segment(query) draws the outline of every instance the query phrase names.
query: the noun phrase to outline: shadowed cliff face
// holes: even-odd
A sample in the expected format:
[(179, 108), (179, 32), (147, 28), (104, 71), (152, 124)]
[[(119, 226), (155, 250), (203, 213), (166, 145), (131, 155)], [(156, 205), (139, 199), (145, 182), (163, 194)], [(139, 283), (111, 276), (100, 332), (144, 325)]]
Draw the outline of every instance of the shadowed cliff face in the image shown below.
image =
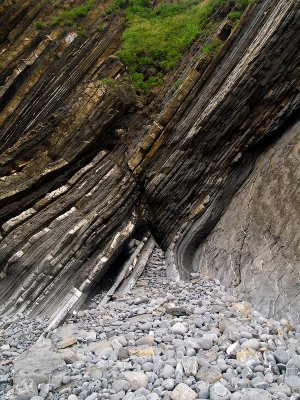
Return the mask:
[(256, 308), (263, 310), (269, 310), (269, 316), (276, 318), (283, 315), (291, 319), (300, 320), (300, 310), (299, 306), (300, 294), (299, 266), (300, 252), (299, 246), (300, 236), (298, 227), (300, 203), (299, 188), (300, 171), (299, 167), (300, 157), (300, 123), (297, 122), (284, 133), (278, 142), (269, 148), (259, 159), (253, 172), (233, 200), (218, 223), (205, 241), (197, 248), (197, 252), (192, 265), (206, 274), (213, 274), (223, 281), (230, 287), (236, 287), (243, 297), (254, 304)]
[[(299, 6), (296, 2), (263, 0), (252, 4), (239, 24), (226, 39), (222, 48), (215, 57), (199, 57), (197, 49), (205, 44), (197, 40), (176, 68), (166, 76), (164, 87), (149, 96), (148, 102), (123, 80), (127, 72), (117, 57), (124, 20), (121, 16), (111, 15), (101, 33), (96, 25), (104, 6), (97, 3), (89, 15), (80, 22), (88, 32), (88, 37), (81, 37), (71, 29), (50, 26), (41, 32), (34, 28), (34, 21), (46, 18), (49, 12), (47, 3), (26, 1), (20, 8), (4, 2), (1, 12), (5, 27), (1, 33), (1, 94), (0, 218), (1, 222), (0, 251), (0, 303), (4, 312), (21, 311), (52, 316), (60, 312), (62, 316), (84, 298), (139, 229), (148, 228), (167, 252), (170, 274), (185, 276), (185, 271), (203, 267), (202, 256), (206, 242), (213, 247), (205, 265), (205, 273), (215, 273), (216, 267), (214, 260), (220, 250), (208, 234), (216, 235), (217, 225), (225, 210), (235, 205), (230, 217), (235, 233), (241, 217), (246, 218), (242, 201), (230, 203), (239, 188), (239, 197), (248, 186), (244, 182), (254, 168), (256, 159), (271, 140), (283, 133), (287, 120), (299, 110)], [(254, 253), (231, 270), (227, 283), (239, 282), (242, 294), (250, 290), (245, 279), (255, 281), (253, 266), (260, 247), (256, 245)], [(264, 311), (279, 315), (281, 307), (296, 295), (288, 281), (282, 290), (278, 285), (278, 300), (255, 303)], [(295, 242), (283, 240), (288, 267), (299, 272), (299, 259), (291, 256)], [(279, 210), (275, 217), (289, 224), (291, 237), (296, 227), (285, 211), (278, 191)], [(223, 271), (239, 242), (234, 240), (229, 246)], [(114, 87), (102, 82), (104, 77), (117, 79)], [(274, 270), (282, 270), (282, 258), (274, 262)], [(266, 224), (274, 218), (269, 208), (266, 213)], [(257, 299), (265, 295), (262, 287), (257, 289)], [(291, 319), (300, 317), (290, 308)], [(179, 80), (182, 84), (175, 90), (173, 84)], [(271, 187), (271, 178), (266, 180), (266, 186)], [(222, 233), (216, 240), (223, 241)], [(276, 235), (285, 235), (281, 229)]]

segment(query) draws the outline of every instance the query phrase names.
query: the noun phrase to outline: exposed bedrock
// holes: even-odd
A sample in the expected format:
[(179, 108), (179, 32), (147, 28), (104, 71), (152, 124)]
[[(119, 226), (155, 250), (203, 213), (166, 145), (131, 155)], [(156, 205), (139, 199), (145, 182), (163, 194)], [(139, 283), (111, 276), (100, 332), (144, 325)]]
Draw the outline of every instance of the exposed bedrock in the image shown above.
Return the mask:
[(254, 170), (246, 182), (236, 195), (220, 220), (213, 230), (197, 249), (193, 261), (193, 267), (203, 273), (217, 277), (229, 287), (236, 287), (246, 300), (251, 301), (257, 309), (267, 313), (273, 318), (287, 317), (291, 320), (300, 320), (300, 271), (299, 267), (300, 257), (300, 238), (299, 225), (300, 195), (299, 191), (300, 173), (300, 121), (285, 132), (281, 139), (264, 153), (259, 159)]
[[(114, 16), (100, 33), (95, 22), (104, 8), (98, 1), (90, 17), (82, 22), (90, 35), (85, 38), (52, 26), (44, 36), (31, 26), (35, 18), (46, 18), (48, 4), (26, 1), (22, 9), (11, 8), (8, 20), (11, 32), (1, 31), (1, 88), (0, 223), (0, 305), (2, 311), (12, 313), (19, 310), (34, 315), (43, 314), (57, 321), (86, 297), (117, 257), (127, 254), (133, 238), (140, 238), (149, 229), (163, 248), (167, 249), (170, 271), (184, 275), (184, 271), (203, 267), (202, 257), (207, 257), (206, 273), (215, 273), (216, 267), (210, 253), (202, 252), (209, 232), (215, 235), (215, 225), (229, 214), (231, 200), (237, 191), (246, 198), (248, 183), (242, 186), (247, 177), (251, 181), (256, 160), (267, 146), (282, 133), (288, 121), (299, 109), (299, 87), (300, 11), (298, 2), (283, 0), (255, 1), (214, 58), (199, 57), (198, 41), (177, 68), (166, 76), (166, 84), (147, 106), (122, 79), (126, 70), (116, 56), (124, 24), (121, 17)], [(276, 203), (265, 211), (265, 227), (278, 220), (278, 226), (288, 225), (289, 235), (278, 239), (272, 252), (291, 241), (286, 238), (293, 236), (292, 201), (284, 198), (292, 189), (282, 187), (286, 177), (282, 175)], [(250, 272), (262, 247), (260, 242), (244, 260), (239, 275), (231, 271), (226, 278), (226, 283), (231, 285), (234, 276), (241, 280), (239, 287), (244, 294), (249, 290), (246, 279), (252, 282), (257, 279)], [(271, 305), (276, 313), (295, 296), (295, 290), (282, 280), (277, 286), (275, 299), (256, 305), (268, 312)], [(286, 264), (278, 260), (275, 266), (299, 271), (299, 265), (290, 251), (281, 247), (277, 257), (286, 254)], [(291, 135), (289, 130), (275, 146), (281, 146), (277, 153), (283, 151)], [(226, 264), (234, 250), (240, 248), (240, 242), (234, 240), (228, 246)], [(234, 219), (247, 218), (246, 211), (235, 206), (236, 214), (231, 219), (234, 230)], [(117, 83), (113, 88), (100, 81), (105, 77), (114, 78)], [(264, 187), (266, 197), (271, 189), (270, 177)], [(181, 84), (175, 91), (174, 83), (179, 77)], [(277, 235), (286, 235), (283, 230), (275, 230)], [(285, 210), (285, 203), (291, 204), (289, 210)], [(278, 204), (275, 219), (273, 208)], [(260, 158), (267, 161), (268, 153)], [(297, 317), (290, 307), (292, 318)]]

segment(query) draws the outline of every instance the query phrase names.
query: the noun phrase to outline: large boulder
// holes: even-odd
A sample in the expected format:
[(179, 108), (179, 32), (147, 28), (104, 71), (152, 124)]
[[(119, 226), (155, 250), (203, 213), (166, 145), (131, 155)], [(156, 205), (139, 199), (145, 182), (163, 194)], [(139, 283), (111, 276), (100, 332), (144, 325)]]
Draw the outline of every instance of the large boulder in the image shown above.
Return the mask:
[(63, 377), (66, 373), (66, 363), (52, 345), (51, 339), (39, 339), (37, 343), (14, 360), (14, 384), (16, 385), (22, 382), (25, 378), (34, 380), (37, 384), (44, 383), (50, 383), (55, 386), (59, 386)]

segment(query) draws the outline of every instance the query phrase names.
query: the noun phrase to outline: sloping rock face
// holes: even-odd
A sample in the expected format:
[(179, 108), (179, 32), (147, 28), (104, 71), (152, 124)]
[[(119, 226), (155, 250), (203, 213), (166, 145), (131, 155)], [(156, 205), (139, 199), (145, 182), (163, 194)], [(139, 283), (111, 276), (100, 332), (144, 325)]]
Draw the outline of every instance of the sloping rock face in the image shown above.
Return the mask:
[(300, 121), (287, 130), (278, 142), (273, 146), (259, 159), (253, 172), (245, 184), (232, 201), (230, 205), (216, 226), (205, 241), (201, 244), (194, 259), (193, 264), (196, 269), (200, 268), (202, 273), (216, 276), (229, 287), (237, 287), (245, 299), (252, 302), (256, 308), (269, 313), (269, 316), (276, 318), (283, 316), (287, 317), (291, 320), (300, 320), (300, 272), (299, 268), (300, 250), (299, 216), (300, 204), (299, 188), (300, 174)]
[[(125, 69), (116, 56), (125, 22), (120, 16), (111, 16), (102, 32), (95, 27), (104, 7), (99, 1), (82, 25), (90, 34), (82, 38), (73, 31), (51, 26), (41, 33), (34, 28), (34, 21), (48, 18), (50, 3), (26, 1), (19, 8), (7, 1), (1, 5), (1, 19), (7, 22), (1, 32), (1, 87), (0, 224), (0, 301), (2, 313), (20, 311), (33, 315), (42, 314), (60, 320), (85, 296), (142, 227), (147, 226), (168, 254), (169, 268), (177, 277), (194, 268), (202, 250), (201, 244), (217, 224), (236, 192), (251, 172), (265, 142), (281, 133), (286, 123), (299, 109), (299, 4), (285, 0), (264, 0), (253, 3), (240, 23), (228, 37), (219, 53), (213, 58), (199, 57), (200, 40), (195, 42), (178, 67), (166, 77), (166, 85), (147, 103), (122, 81)], [(116, 79), (119, 83), (112, 88), (100, 82), (105, 77)], [(179, 79), (182, 83), (175, 92), (174, 84)], [(295, 270), (300, 269), (291, 258), (290, 263)]]

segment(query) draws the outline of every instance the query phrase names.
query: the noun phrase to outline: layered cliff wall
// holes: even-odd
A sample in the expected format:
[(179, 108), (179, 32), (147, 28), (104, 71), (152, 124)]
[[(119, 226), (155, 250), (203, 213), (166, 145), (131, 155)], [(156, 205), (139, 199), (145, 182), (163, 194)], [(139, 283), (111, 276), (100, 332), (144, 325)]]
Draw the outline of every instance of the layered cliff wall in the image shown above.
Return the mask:
[(269, 316), (276, 318), (283, 316), (296, 320), (300, 319), (300, 310), (299, 303), (300, 299), (299, 262), (300, 257), (299, 218), (300, 201), (299, 190), (299, 163), (300, 123), (297, 122), (284, 132), (281, 138), (262, 155), (257, 162), (254, 170), (241, 189), (236, 195), (220, 220), (208, 237), (199, 247), (192, 265), (203, 273), (215, 275), (229, 287), (236, 287), (245, 299), (253, 303), (257, 309), (264, 311), (269, 309)]
[[(207, 43), (200, 38), (196, 40), (176, 68), (165, 77), (165, 85), (146, 98), (140, 95), (122, 78), (128, 73), (116, 55), (124, 25), (124, 18), (118, 14), (109, 16), (103, 29), (96, 29), (104, 5), (99, 2), (81, 23), (89, 34), (83, 37), (70, 28), (62, 28), (50, 25), (41, 31), (35, 29), (34, 22), (50, 15), (49, 4), (27, 1), (20, 7), (7, 1), (1, 10), (5, 28), (1, 33), (1, 95), (0, 218), (1, 222), (0, 265), (1, 274), (0, 291), (1, 310), (7, 312), (23, 311), (34, 315), (43, 314), (53, 318), (59, 313), (62, 317), (84, 297), (138, 232), (149, 229), (168, 254), (170, 274), (176, 277), (204, 265), (201, 257), (205, 243), (211, 244), (210, 232), (215, 235), (216, 226), (235, 194), (254, 168), (255, 162), (266, 146), (284, 130), (287, 123), (299, 110), (299, 5), (297, 1), (265, 0), (251, 4), (238, 26), (224, 34), (225, 21), (219, 21), (216, 30), (225, 43), (214, 57), (199, 56), (199, 49)], [(210, 252), (207, 256), (205, 272), (214, 274), (217, 267)], [(284, 289), (284, 305), (294, 297), (295, 290)], [(296, 271), (300, 270), (296, 259), (287, 255), (289, 264)], [(249, 290), (241, 273), (239, 278), (242, 292)], [(110, 86), (102, 78), (113, 78), (117, 84)], [(271, 303), (258, 303), (267, 313)], [(279, 258), (274, 269), (284, 268)], [(297, 312), (291, 311), (291, 318), (298, 319)], [(263, 297), (263, 290), (258, 288), (257, 295)], [(231, 285), (234, 274), (226, 282)], [(283, 303), (278, 302), (277, 313)], [(234, 251), (229, 247), (228, 256)]]

